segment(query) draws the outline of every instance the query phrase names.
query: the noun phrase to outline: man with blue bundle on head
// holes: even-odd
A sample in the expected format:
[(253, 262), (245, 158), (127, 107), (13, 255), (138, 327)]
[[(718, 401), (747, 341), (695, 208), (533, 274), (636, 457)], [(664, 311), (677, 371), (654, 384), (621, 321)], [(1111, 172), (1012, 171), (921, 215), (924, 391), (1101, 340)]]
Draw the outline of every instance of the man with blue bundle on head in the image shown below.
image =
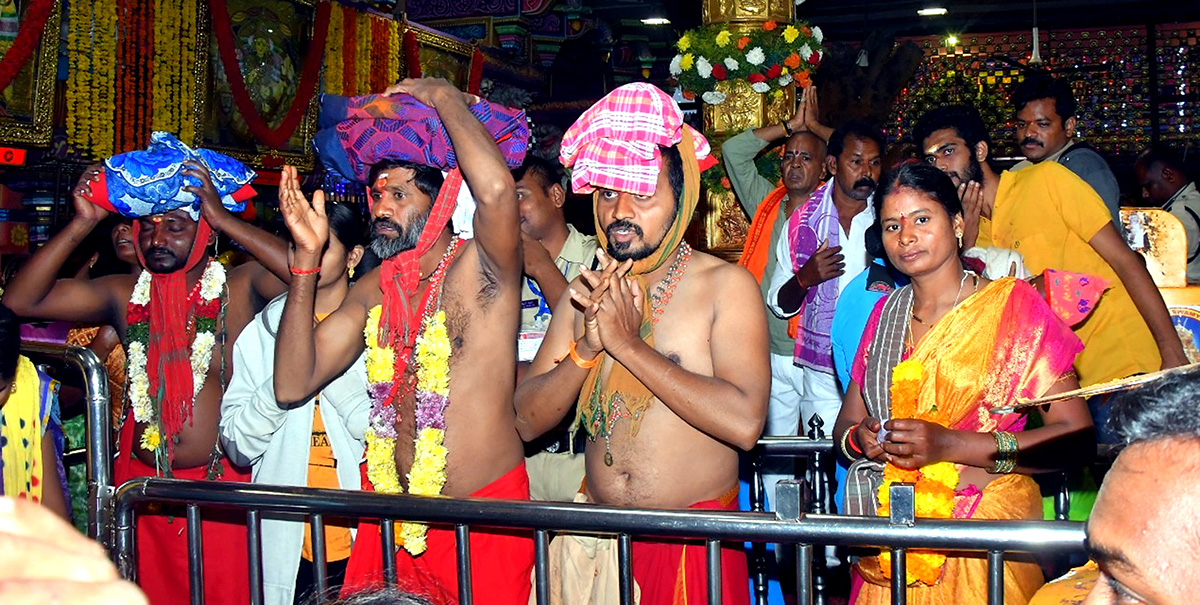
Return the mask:
[[(281, 210), (296, 245), (291, 262), (292, 279), (276, 337), (274, 375), (275, 399), (284, 406), (303, 402), (364, 355), (371, 409), (365, 434), (366, 460), (363, 488), (377, 492), (528, 500), (529, 483), (513, 407), (519, 306), (523, 265), (515, 184), (509, 172), (523, 161), (529, 135), (523, 114), (468, 96), (441, 79), (405, 80), (383, 94), (348, 99), (326, 98), (325, 118), (336, 124), (316, 137), (321, 159), (347, 179), (367, 187), (371, 209), (371, 247), (384, 263), (358, 280), (339, 308), (314, 327), (313, 319), (321, 259), (330, 236), (324, 193), (316, 192), (310, 202), (301, 192), (294, 167), (285, 169), (281, 192)], [(528, 599), (534, 546), (530, 535), (500, 530), (472, 529), (470, 543), (475, 602), (518, 603)], [(404, 547), (395, 555), (398, 584), (439, 604), (458, 603), (455, 530), (403, 522), (399, 533)], [(360, 523), (348, 564), (343, 595), (383, 583), (381, 540), (376, 523)]]
[[(113, 325), (121, 336), (128, 352), (129, 386), (113, 474), (118, 484), (143, 475), (244, 482), (249, 476), (228, 462), (217, 442), (217, 423), (234, 339), (250, 318), (284, 288), (278, 277), (287, 277), (286, 248), (281, 240), (234, 217), (254, 191), (249, 185), (256, 173), (233, 159), (204, 149), (190, 149), (170, 134), (154, 133), (148, 150), (124, 153), (89, 168), (74, 190), (75, 218), (34, 256), (6, 290), (3, 302), (23, 317)], [(187, 603), (188, 570), (186, 525), (180, 510), (138, 511), (139, 582), (154, 604)], [(203, 515), (205, 598), (214, 603), (241, 603), (249, 601), (244, 519), (215, 511)], [(94, 279), (54, 279), (70, 253), (110, 211), (134, 218), (134, 239), (138, 260), (145, 270), (138, 275), (115, 275)], [(225, 233), (257, 257), (270, 271), (253, 262), (227, 273), (209, 252), (217, 230)]]

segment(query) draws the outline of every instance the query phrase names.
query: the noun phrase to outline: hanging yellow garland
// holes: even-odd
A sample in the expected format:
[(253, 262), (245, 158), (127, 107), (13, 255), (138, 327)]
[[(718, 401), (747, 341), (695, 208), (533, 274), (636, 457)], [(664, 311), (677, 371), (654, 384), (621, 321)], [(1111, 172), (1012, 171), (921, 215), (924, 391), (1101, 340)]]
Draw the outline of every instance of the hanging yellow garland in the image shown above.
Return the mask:
[(197, 18), (198, 8), (196, 0), (181, 0), (180, 31), (181, 49), (179, 57), (180, 71), (180, 108), (184, 109), (180, 117), (180, 140), (190, 143), (195, 141), (196, 133), (195, 97), (196, 51)]
[(77, 148), (86, 147), (86, 138), (83, 134), (82, 116), (80, 110), (80, 96), (86, 89), (86, 80), (90, 75), (88, 67), (84, 63), (86, 56), (81, 50), (80, 35), (82, 24), (86, 22), (90, 26), (89, 3), (85, 1), (77, 1), (73, 6), (68, 24), (67, 41), (68, 63), (73, 68), (69, 70), (65, 93), (67, 110), (65, 118), (68, 145)]
[(359, 94), (368, 94), (381, 91), (371, 91), (370, 78), (371, 20), (369, 14), (359, 12), (357, 16), (358, 20), (356, 58), (356, 88)]
[(343, 57), (342, 52), (344, 35), (343, 10), (331, 10), (328, 34), (323, 62), (324, 74), (324, 91), (329, 94), (343, 95), (342, 68)]
[(173, 41), (172, 36), (178, 33), (171, 31), (171, 17), (167, 0), (153, 0), (153, 35), (154, 55), (152, 59), (153, 68), (151, 79), (153, 93), (151, 102), (152, 106), (151, 124), (152, 130), (176, 133), (170, 118), (170, 110), (165, 108), (173, 101), (170, 94), (170, 72), (174, 70), (175, 57), (171, 47)]
[(398, 82), (401, 78), (400, 51), (400, 43), (399, 26), (395, 20), (389, 20), (388, 25), (388, 59), (387, 72), (390, 81)]
[(94, 157), (105, 158), (114, 155), (114, 144), (113, 119), (115, 108), (115, 71), (117, 10), (114, 0), (97, 0), (94, 6), (94, 35), (92, 50), (93, 79), (90, 86), (95, 90), (92, 125), (92, 151)]

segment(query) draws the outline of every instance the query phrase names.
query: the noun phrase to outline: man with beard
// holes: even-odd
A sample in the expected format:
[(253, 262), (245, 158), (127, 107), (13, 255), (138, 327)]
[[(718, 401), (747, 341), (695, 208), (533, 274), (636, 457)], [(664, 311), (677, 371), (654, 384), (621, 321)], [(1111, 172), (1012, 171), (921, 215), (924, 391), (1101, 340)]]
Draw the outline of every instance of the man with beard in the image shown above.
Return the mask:
[[(372, 405), (368, 429), (364, 488), (384, 493), (529, 499), (522, 443), (514, 427), (513, 401), (522, 263), (515, 187), (509, 168), (520, 164), (528, 137), (523, 113), (500, 108), (458, 91), (442, 79), (405, 80), (383, 95), (350, 99), (348, 118), (338, 125), (351, 163), (364, 167), (352, 177), (369, 184), (373, 251), (385, 262), (357, 281), (340, 307), (314, 327), (313, 313), (320, 258), (330, 235), (323, 193), (315, 192), (311, 205), (301, 194), (294, 169), (287, 169), (281, 191), (281, 210), (295, 243), (291, 282), (276, 341), (274, 388), (280, 406), (304, 401), (357, 360), (364, 350)], [(471, 564), (475, 602), (518, 603), (528, 599), (534, 545), (528, 536), (497, 530), (471, 530)], [(436, 603), (458, 603), (455, 530), (404, 522), (399, 531), (404, 548), (395, 555), (400, 587), (429, 596)], [(348, 564), (343, 595), (383, 582), (379, 527), (361, 523)], [(457, 198), (468, 185), (478, 207), (474, 216), (455, 214)], [(363, 152), (387, 148), (403, 155), (366, 161)], [(414, 162), (435, 158), (450, 171), (444, 179), (439, 168)], [(404, 131), (420, 138), (419, 144), (390, 134)], [(379, 140), (360, 149), (353, 144), (364, 137)], [(474, 240), (456, 236), (474, 226)]]
[[(286, 248), (283, 241), (234, 217), (228, 209), (255, 193), (248, 185), (256, 174), (236, 161), (206, 150), (191, 150), (166, 133), (155, 133), (149, 150), (121, 154), (87, 170), (74, 190), (75, 218), (31, 258), (4, 295), (4, 302), (22, 316), (110, 325), (118, 331), (128, 352), (129, 404), (123, 417), (113, 475), (117, 484), (146, 475), (200, 480), (247, 481), (250, 475), (231, 465), (218, 446), (217, 427), (226, 368), (232, 364), (232, 341), (263, 304), (282, 291), (283, 283), (252, 262), (228, 274), (209, 254), (216, 232), (226, 233), (280, 275), (287, 276)], [(138, 580), (153, 604), (186, 603), (188, 582), (187, 533), (181, 511), (171, 508), (138, 512)], [(213, 603), (246, 603), (249, 599), (244, 517), (207, 509), (203, 516), (205, 597)], [(92, 280), (54, 279), (65, 258), (112, 210), (134, 218), (134, 242), (143, 271), (138, 275), (112, 275)]]
[[(749, 269), (759, 282), (764, 306), (767, 300), (773, 274), (777, 265), (775, 251), (789, 217), (808, 199), (819, 184), (825, 166), (827, 129), (817, 122), (816, 90), (811, 87), (804, 91), (800, 110), (789, 121), (748, 130), (729, 139), (721, 145), (721, 153), (731, 184), (739, 202), (752, 219), (745, 245), (738, 264)], [(803, 397), (803, 371), (793, 364), (796, 328), (788, 319), (767, 313), (771, 352), (771, 392), (764, 435), (802, 435), (801, 404)], [(768, 145), (786, 137), (780, 167), (783, 183), (777, 186), (758, 172), (754, 158)], [(768, 502), (774, 502), (774, 484), (785, 477), (781, 468), (773, 468), (764, 478)], [(772, 462), (793, 467), (791, 460), (780, 459)]]
[(875, 221), (871, 198), (880, 177), (883, 136), (877, 129), (863, 123), (851, 121), (838, 128), (829, 139), (826, 169), (834, 177), (815, 190), (798, 212), (793, 213), (776, 248), (776, 263), (767, 298), (773, 312), (780, 317), (800, 316), (793, 349), (793, 362), (803, 374), (803, 392), (800, 421), (802, 428), (814, 415), (819, 415), (828, 430), (838, 415), (842, 400), (835, 376), (831, 348), (831, 325), (839, 294), (872, 260), (865, 247), (865, 231)]
[(1069, 84), (1044, 72), (1031, 72), (1013, 90), (1012, 101), (1015, 111), (1015, 140), (1026, 159), (1012, 167), (1011, 171), (1019, 171), (1046, 161), (1060, 163), (1090, 185), (1103, 201), (1118, 232), (1123, 232), (1120, 216), (1120, 190), (1117, 181), (1106, 160), (1087, 143), (1076, 140), (1076, 100)]
[[(577, 420), (588, 433), (585, 486), (576, 500), (608, 505), (648, 508), (734, 509), (737, 504), (739, 451), (751, 450), (762, 431), (769, 395), (769, 344), (758, 286), (747, 271), (691, 249), (682, 238), (699, 198), (699, 166), (714, 164), (706, 139), (683, 123), (682, 111), (668, 95), (650, 84), (622, 85), (589, 109), (563, 135), (563, 165), (573, 167), (572, 184), (577, 193), (593, 193), (602, 271), (584, 271), (558, 303), (543, 345), (516, 394), (517, 428), (527, 441), (555, 427), (577, 403)], [(672, 603), (677, 590), (688, 603), (704, 599), (707, 574), (703, 541), (640, 540), (633, 542), (632, 571), (644, 605)], [(721, 549), (723, 603), (748, 604), (746, 559), (739, 544)], [(552, 548), (569, 549), (575, 536), (560, 536)], [(568, 594), (562, 602), (587, 603), (587, 595)]]
[[(1081, 179), (1056, 162), (1044, 162), (1017, 172), (996, 173), (990, 165), (990, 140), (977, 110), (966, 106), (944, 106), (923, 114), (913, 134), (928, 160), (952, 178), (964, 199), (965, 228), (961, 248), (995, 245), (1016, 250), (1023, 255), (1027, 268), (1036, 275), (1050, 268), (1105, 278), (1110, 286), (1088, 320), (1073, 327), (1086, 347), (1074, 362), (1080, 385), (1086, 386), (1188, 363), (1160, 294), (1140, 258), (1123, 241), (1098, 195)], [(1107, 409), (1093, 408), (1098, 429)]]

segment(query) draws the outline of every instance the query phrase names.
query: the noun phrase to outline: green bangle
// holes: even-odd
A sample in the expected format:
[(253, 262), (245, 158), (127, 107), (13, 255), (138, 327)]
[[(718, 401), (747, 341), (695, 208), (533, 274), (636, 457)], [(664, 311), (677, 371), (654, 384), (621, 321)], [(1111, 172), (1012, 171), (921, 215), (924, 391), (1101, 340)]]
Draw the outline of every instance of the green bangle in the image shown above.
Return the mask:
[(994, 474), (1006, 474), (1011, 473), (1015, 470), (1019, 448), (1017, 440), (1013, 433), (1005, 431), (994, 431), (991, 433), (996, 443), (996, 456), (994, 465), (988, 471)]

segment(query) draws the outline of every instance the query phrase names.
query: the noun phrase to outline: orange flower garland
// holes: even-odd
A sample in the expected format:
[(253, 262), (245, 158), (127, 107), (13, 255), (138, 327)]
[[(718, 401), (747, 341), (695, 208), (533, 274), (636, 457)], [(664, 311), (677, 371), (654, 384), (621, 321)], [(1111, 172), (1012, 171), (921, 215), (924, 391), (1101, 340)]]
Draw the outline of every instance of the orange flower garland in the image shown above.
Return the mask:
[(328, 40), (322, 62), (324, 71), (324, 92), (348, 96), (378, 93), (401, 78), (400, 39), (400, 25), (395, 20), (369, 13), (361, 13), (348, 6), (332, 12), (329, 28)]
[[(952, 518), (959, 476), (958, 468), (951, 462), (939, 462), (916, 470), (904, 469), (889, 463), (884, 466), (883, 480), (877, 493), (879, 502), (878, 515), (886, 516), (890, 515), (890, 486), (896, 483), (914, 483), (916, 516), (924, 518)], [(935, 402), (929, 402), (924, 410), (920, 398), (921, 385), (924, 379), (924, 369), (920, 362), (911, 359), (900, 362), (893, 370), (890, 389), (892, 418), (914, 418), (946, 426), (950, 420), (938, 410)], [(940, 578), (946, 559), (945, 553), (930, 551), (909, 551), (906, 562), (906, 584), (913, 585), (919, 582), (928, 585), (935, 585)], [(891, 552), (884, 549), (879, 556), (880, 568), (885, 577), (891, 577)]]

